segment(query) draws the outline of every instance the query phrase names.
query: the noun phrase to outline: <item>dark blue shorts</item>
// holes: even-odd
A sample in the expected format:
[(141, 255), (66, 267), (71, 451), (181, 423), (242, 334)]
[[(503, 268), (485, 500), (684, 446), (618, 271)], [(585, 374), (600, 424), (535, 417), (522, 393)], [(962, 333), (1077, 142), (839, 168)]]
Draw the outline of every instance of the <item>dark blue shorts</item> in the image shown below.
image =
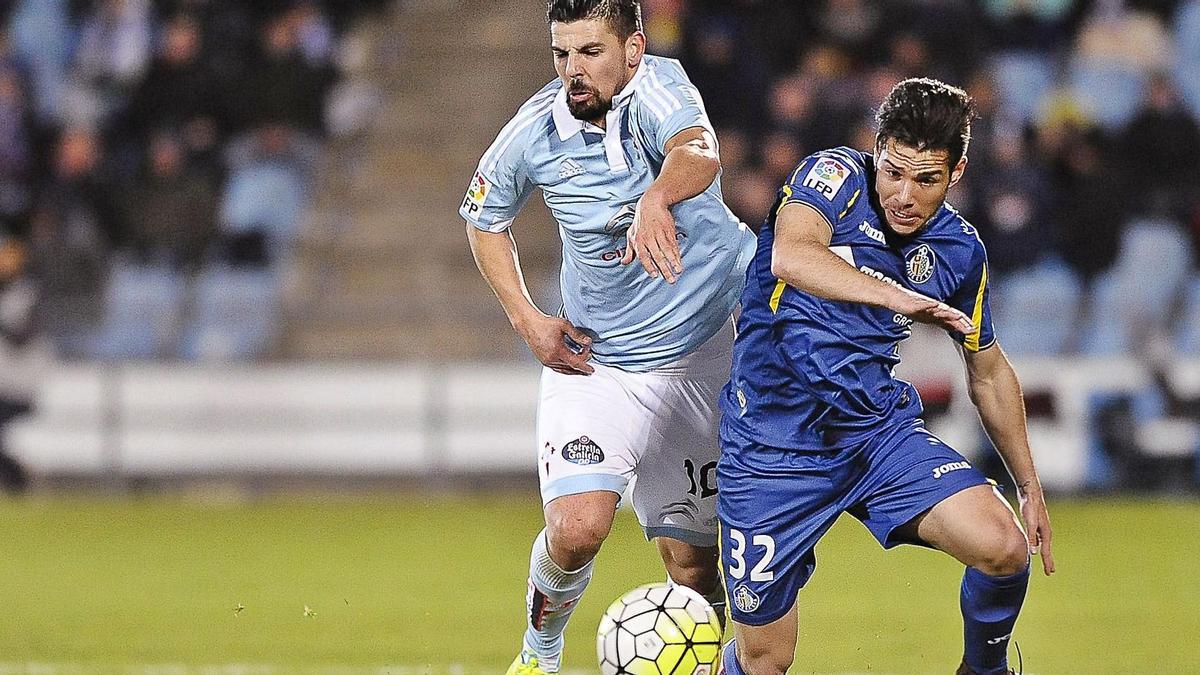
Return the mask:
[(722, 455), (717, 470), (722, 563), (733, 618), (741, 624), (764, 625), (779, 619), (790, 609), (815, 568), (814, 546), (844, 511), (861, 520), (885, 549), (906, 542), (897, 529), (953, 494), (973, 486), (989, 484), (988, 478), (969, 464), (962, 455), (926, 431), (920, 419), (907, 420), (858, 445), (829, 452), (804, 452), (763, 446), (747, 440), (723, 423), (721, 430)]

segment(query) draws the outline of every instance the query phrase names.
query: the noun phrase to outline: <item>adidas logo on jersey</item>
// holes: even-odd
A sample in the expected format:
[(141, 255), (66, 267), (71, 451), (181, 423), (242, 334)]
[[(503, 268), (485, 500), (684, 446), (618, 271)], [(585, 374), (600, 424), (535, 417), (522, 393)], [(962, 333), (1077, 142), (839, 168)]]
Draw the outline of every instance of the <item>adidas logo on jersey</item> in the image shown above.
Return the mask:
[(568, 158), (560, 164), (559, 179), (564, 179), (576, 176), (587, 172), (585, 168), (574, 160)]

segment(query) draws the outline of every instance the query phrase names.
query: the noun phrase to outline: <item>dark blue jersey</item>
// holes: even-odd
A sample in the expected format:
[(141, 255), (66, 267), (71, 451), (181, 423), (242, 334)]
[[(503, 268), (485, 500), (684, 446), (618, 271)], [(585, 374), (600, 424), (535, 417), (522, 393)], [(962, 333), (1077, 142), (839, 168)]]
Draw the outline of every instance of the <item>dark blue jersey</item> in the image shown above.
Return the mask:
[(850, 446), (880, 432), (883, 427), (919, 416), (921, 407), (915, 388), (894, 376), (899, 343), (911, 334), (911, 319), (881, 307), (823, 299), (786, 285), (770, 273), (775, 221), (780, 209), (791, 203), (805, 203), (823, 214), (833, 229), (830, 250), (863, 273), (944, 302), (964, 312), (978, 329), (974, 334), (952, 334), (969, 352), (984, 349), (995, 343), (988, 303), (988, 272), (985, 250), (973, 226), (946, 204), (914, 235), (902, 238), (885, 225), (874, 189), (874, 164), (871, 155), (844, 147), (816, 153), (803, 161), (784, 186), (760, 234), (756, 254), (747, 272), (730, 382), (722, 393), (721, 403), (730, 431), (762, 445), (799, 450), (827, 450)]

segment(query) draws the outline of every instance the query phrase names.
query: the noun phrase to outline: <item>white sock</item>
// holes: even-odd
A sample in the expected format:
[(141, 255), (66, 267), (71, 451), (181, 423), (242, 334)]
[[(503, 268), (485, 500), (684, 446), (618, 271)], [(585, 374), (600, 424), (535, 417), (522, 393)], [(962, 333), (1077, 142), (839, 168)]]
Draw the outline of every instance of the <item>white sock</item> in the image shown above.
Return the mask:
[(537, 654), (539, 658), (539, 667), (548, 672), (557, 672), (563, 647), (563, 633), (576, 604), (590, 580), (594, 566), (593, 560), (577, 571), (563, 571), (551, 558), (548, 551), (546, 533), (544, 529), (535, 539), (531, 554), (529, 586), (527, 597), (527, 628), (524, 639), (524, 648)]

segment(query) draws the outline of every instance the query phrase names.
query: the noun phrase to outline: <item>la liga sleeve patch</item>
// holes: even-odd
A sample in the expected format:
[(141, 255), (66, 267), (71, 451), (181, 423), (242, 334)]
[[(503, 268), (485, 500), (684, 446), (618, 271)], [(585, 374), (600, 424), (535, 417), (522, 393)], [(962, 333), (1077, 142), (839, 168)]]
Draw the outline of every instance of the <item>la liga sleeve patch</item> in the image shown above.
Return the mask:
[(467, 191), (462, 207), (463, 213), (476, 218), (481, 212), (492, 186), (491, 182), (480, 172), (476, 172)]
[(815, 163), (804, 179), (802, 185), (820, 193), (827, 199), (832, 202), (850, 174), (850, 169), (835, 159), (829, 158), (822, 158)]

